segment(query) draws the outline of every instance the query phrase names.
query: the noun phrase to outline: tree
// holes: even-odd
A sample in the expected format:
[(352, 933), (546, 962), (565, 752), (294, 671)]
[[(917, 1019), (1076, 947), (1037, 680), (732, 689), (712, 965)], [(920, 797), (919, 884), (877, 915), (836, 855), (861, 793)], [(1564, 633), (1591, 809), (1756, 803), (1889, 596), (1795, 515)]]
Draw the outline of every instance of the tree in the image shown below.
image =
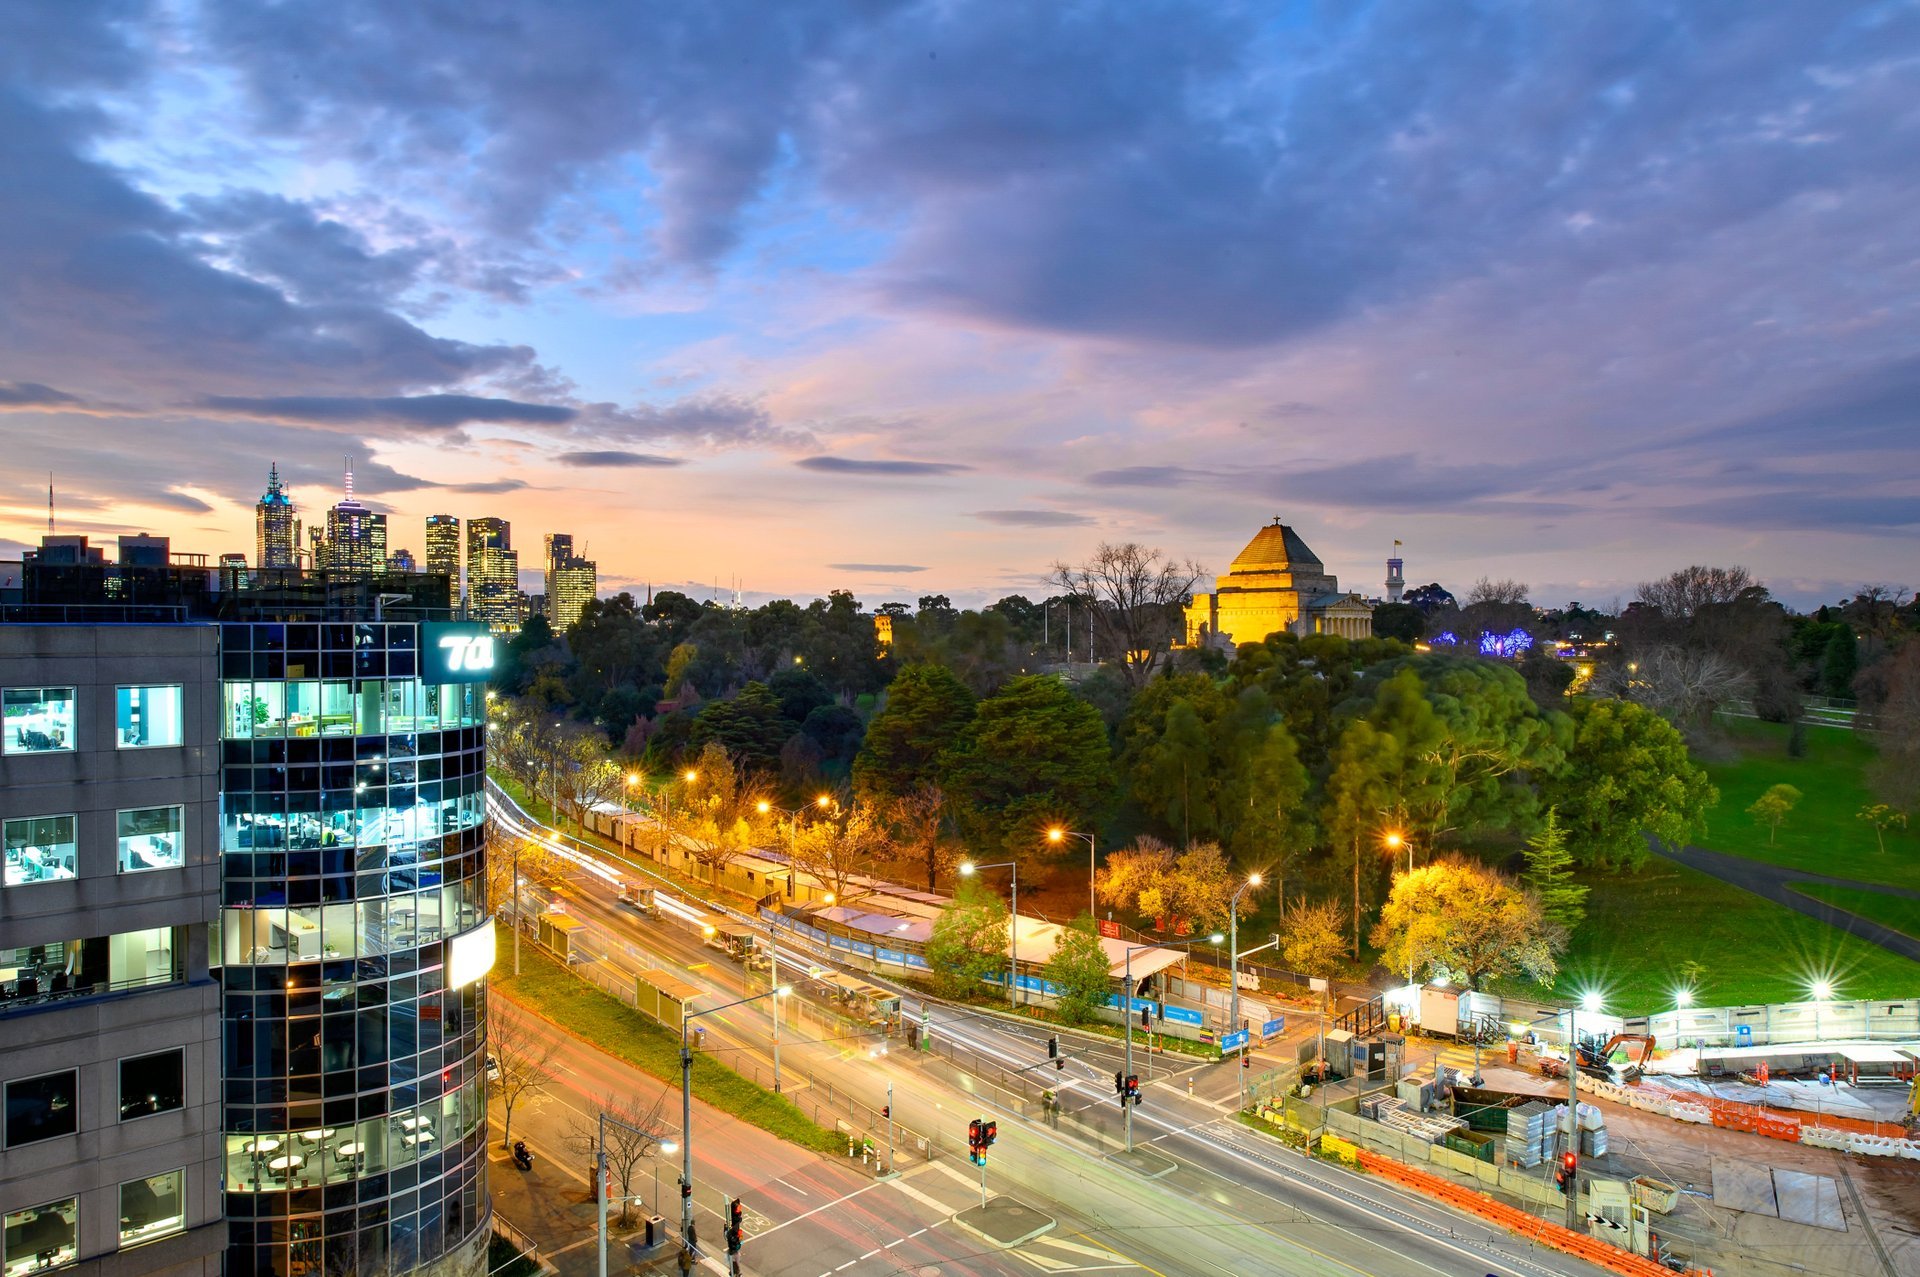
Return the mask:
[(597, 805), (620, 800), (625, 790), (625, 770), (609, 758), (599, 734), (573, 730), (560, 735), (554, 757), (553, 787), (556, 798), (556, 818), (570, 811), (577, 825), (584, 823), (585, 813)]
[(942, 785), (951, 753), (961, 744), (977, 709), (974, 694), (949, 670), (932, 664), (909, 664), (900, 670), (889, 687), (884, 708), (873, 718), (853, 765), (855, 791), (866, 798), (892, 799), (926, 785)]
[(1833, 632), (1823, 650), (1821, 669), (1821, 685), (1825, 695), (1836, 698), (1850, 698), (1854, 695), (1853, 682), (1859, 663), (1857, 642), (1851, 628), (1843, 626)]
[(927, 891), (934, 892), (941, 877), (950, 876), (960, 858), (958, 846), (947, 836), (948, 816), (944, 792), (936, 785), (919, 786), (889, 801), (885, 810), (894, 848), (901, 861), (925, 872)]
[(1769, 845), (1773, 844), (1779, 828), (1804, 795), (1797, 788), (1789, 784), (1782, 783), (1771, 786), (1747, 809), (1747, 813), (1769, 827)]
[(750, 681), (736, 696), (725, 700), (709, 700), (700, 709), (696, 717), (691, 739), (694, 745), (703, 746), (710, 741), (719, 743), (739, 765), (749, 771), (768, 772), (778, 769), (781, 750), (796, 726), (781, 713), (781, 705), (765, 684)]
[(1479, 990), (1488, 979), (1521, 974), (1544, 986), (1552, 983), (1557, 973), (1552, 930), (1535, 898), (1492, 869), (1452, 854), (1398, 877), (1371, 936), (1384, 965), (1397, 972), (1412, 968), (1416, 978), (1443, 973), (1470, 989)]
[(1658, 610), (1664, 617), (1678, 621), (1690, 620), (1702, 606), (1731, 603), (1745, 591), (1757, 584), (1748, 570), (1742, 567), (1721, 568), (1693, 565), (1658, 581), (1640, 584), (1639, 601)]
[(1649, 836), (1673, 848), (1697, 839), (1705, 832), (1707, 811), (1718, 803), (1719, 794), (1703, 770), (1691, 761), (1685, 741), (1673, 725), (1648, 708), (1628, 701), (1575, 698), (1567, 707), (1572, 726), (1563, 767), (1540, 778), (1540, 800), (1557, 810), (1570, 853), (1578, 864), (1591, 868), (1635, 868), (1647, 858)]
[(1340, 971), (1345, 963), (1346, 940), (1343, 934), (1345, 920), (1338, 902), (1327, 900), (1312, 904), (1301, 901), (1288, 908), (1282, 922), (1281, 955), (1287, 966), (1296, 971), (1322, 979), (1329, 979)]
[(1094, 920), (1083, 913), (1069, 926), (1062, 928), (1056, 938), (1055, 949), (1043, 972), (1044, 979), (1055, 987), (1055, 1009), (1067, 1023), (1078, 1025), (1092, 1020), (1096, 1011), (1106, 1006), (1112, 985), (1111, 960), (1099, 940)]
[(1113, 780), (1107, 733), (1097, 711), (1076, 697), (1061, 679), (1027, 674), (1011, 680), (1000, 693), (980, 703), (962, 745), (954, 754), (948, 789), (960, 827), (976, 847), (989, 847), (1031, 860), (1043, 849), (1041, 830), (1057, 822), (1081, 829), (1097, 822), (1112, 798)]
[(970, 879), (962, 881), (952, 903), (935, 919), (926, 948), (926, 957), (936, 985), (943, 996), (961, 996), (975, 990), (982, 979), (1007, 961), (1010, 917), (1005, 904)]
[(1195, 930), (1209, 930), (1226, 923), (1237, 878), (1217, 843), (1200, 843), (1180, 854), (1150, 836), (1141, 836), (1129, 848), (1110, 854), (1096, 878), (1096, 892), (1101, 901), (1155, 920), (1158, 929), (1179, 931), (1184, 923)]
[(1091, 558), (1078, 566), (1056, 561), (1048, 579), (1077, 602), (1091, 619), (1097, 652), (1103, 652), (1121, 668), (1133, 687), (1144, 686), (1168, 661), (1172, 642), (1184, 635), (1184, 609), (1191, 601), (1193, 585), (1203, 573), (1198, 563), (1167, 559), (1161, 552), (1132, 542), (1099, 545)]
[(503, 1111), (503, 1147), (509, 1147), (512, 1141), (511, 1124), (515, 1107), (524, 1099), (545, 1094), (555, 1080), (562, 1041), (558, 1033), (534, 1031), (530, 1017), (521, 1012), (510, 1016), (491, 1016), (487, 1028), (488, 1052), (498, 1067), (499, 1076), (490, 1087), (500, 1097)]
[(655, 809), (655, 817), (670, 838), (684, 845), (695, 860), (708, 868), (716, 879), (723, 868), (752, 848), (758, 828), (765, 823), (757, 808), (763, 796), (759, 787), (737, 767), (723, 746), (711, 741), (701, 751), (692, 769), (696, 779), (678, 786), (679, 794), (671, 804), (662, 803)]
[(641, 1166), (654, 1152), (661, 1139), (663, 1127), (662, 1114), (667, 1091), (664, 1087), (644, 1107), (637, 1097), (620, 1097), (610, 1092), (603, 1096), (601, 1109), (609, 1119), (605, 1124), (575, 1116), (569, 1120), (574, 1147), (591, 1161), (596, 1153), (599, 1134), (603, 1129), (606, 1135), (605, 1152), (608, 1182), (617, 1186), (620, 1203), (619, 1227), (630, 1224), (635, 1184)]
[(1569, 935), (1585, 917), (1584, 901), (1591, 888), (1572, 881), (1573, 857), (1567, 846), (1567, 832), (1558, 822), (1557, 808), (1550, 807), (1545, 821), (1527, 841), (1524, 856), (1526, 868), (1522, 876), (1522, 884), (1536, 896), (1546, 918)]
[(1715, 711), (1753, 691), (1753, 677), (1731, 660), (1717, 652), (1663, 643), (1640, 652), (1635, 662), (1608, 664), (1595, 677), (1596, 691), (1644, 704), (1677, 725), (1701, 727), (1710, 722)]
[(1381, 604), (1375, 608), (1373, 618), (1373, 634), (1378, 637), (1397, 639), (1411, 644), (1423, 636), (1426, 614), (1417, 606), (1410, 602)]
[(1872, 803), (1862, 807), (1857, 814), (1857, 818), (1870, 824), (1875, 829), (1877, 846), (1880, 854), (1885, 855), (1884, 834), (1888, 828), (1906, 829), (1908, 822), (1908, 814), (1883, 803)]
[(874, 805), (859, 799), (846, 809), (830, 808), (831, 815), (798, 828), (790, 842), (794, 867), (809, 874), (833, 892), (837, 904), (846, 905), (868, 892), (857, 880), (872, 877), (891, 851), (891, 838)]

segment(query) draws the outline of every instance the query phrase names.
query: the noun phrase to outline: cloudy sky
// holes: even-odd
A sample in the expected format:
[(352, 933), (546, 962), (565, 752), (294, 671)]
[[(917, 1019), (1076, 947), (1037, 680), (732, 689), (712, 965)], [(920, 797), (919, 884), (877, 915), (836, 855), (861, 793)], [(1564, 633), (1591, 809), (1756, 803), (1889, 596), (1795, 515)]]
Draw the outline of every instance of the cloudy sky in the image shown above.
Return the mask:
[(0, 98), (0, 553), (40, 534), (52, 470), (65, 532), (169, 531), (182, 550), (252, 550), (251, 506), (276, 460), (308, 515), (337, 498), (341, 457), (416, 553), (427, 513), (507, 516), (524, 553), (555, 529), (587, 542), (604, 584), (741, 581), (751, 597), (851, 588), (868, 604), (938, 591), (972, 604), (1033, 586), (1049, 561), (1134, 538), (1221, 570), (1262, 521), (1285, 516), (1349, 586), (1375, 590), (1396, 537), (1413, 580), (1526, 579), (1537, 601), (1602, 603), (1687, 562), (1744, 563), (1797, 603), (1833, 598), (1868, 580), (1920, 585), (1913, 549), (1920, 504), (1920, 12), (1914, 3), (1266, 4), (702, 0), (701, 4), (494, 0), (32, 0), (7, 6)]

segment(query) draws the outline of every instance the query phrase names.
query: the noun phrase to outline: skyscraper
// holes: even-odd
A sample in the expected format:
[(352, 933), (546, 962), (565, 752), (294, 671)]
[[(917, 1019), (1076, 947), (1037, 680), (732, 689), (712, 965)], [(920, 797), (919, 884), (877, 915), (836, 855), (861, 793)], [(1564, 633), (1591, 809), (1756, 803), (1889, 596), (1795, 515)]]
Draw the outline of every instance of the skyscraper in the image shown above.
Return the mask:
[(425, 546), (425, 564), (427, 572), (444, 574), (449, 577), (451, 594), (457, 605), (462, 597), (460, 523), (457, 516), (438, 514), (426, 517)]
[(551, 533), (545, 537), (546, 561), (545, 565), (546, 607), (545, 614), (556, 633), (564, 633), (579, 617), (587, 602), (595, 597), (597, 586), (597, 570), (594, 562), (574, 555), (574, 539), (571, 534)]
[(597, 596), (597, 568), (594, 561), (570, 555), (565, 561), (552, 567), (549, 573), (548, 612), (550, 623), (556, 633), (563, 633), (579, 619), (587, 603)]
[(389, 572), (400, 573), (412, 573), (418, 570), (416, 561), (411, 551), (404, 548), (393, 550), (386, 558), (386, 567)]
[(267, 490), (256, 505), (256, 525), (257, 539), (256, 566), (263, 569), (297, 567), (299, 535), (299, 523), (294, 505), (279, 477), (276, 463), (271, 464)]
[(319, 548), (315, 566), (337, 573), (355, 576), (373, 576), (385, 570), (387, 563), (387, 539), (386, 516), (372, 512), (354, 498), (351, 464), (345, 470), (344, 499), (327, 510), (325, 541)]
[(517, 630), (523, 618), (518, 579), (518, 558), (511, 546), (509, 522), (492, 516), (469, 519), (467, 527), (467, 573), (469, 614), (497, 631)]

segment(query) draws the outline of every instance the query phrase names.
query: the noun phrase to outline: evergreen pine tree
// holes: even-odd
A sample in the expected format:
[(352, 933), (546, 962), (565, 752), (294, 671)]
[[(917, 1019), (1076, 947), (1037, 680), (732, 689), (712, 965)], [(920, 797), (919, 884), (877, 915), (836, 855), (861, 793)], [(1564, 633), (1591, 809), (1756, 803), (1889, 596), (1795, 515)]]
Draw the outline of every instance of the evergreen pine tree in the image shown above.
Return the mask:
[(1550, 808), (1545, 822), (1527, 842), (1524, 855), (1526, 867), (1522, 882), (1539, 897), (1544, 916), (1571, 932), (1585, 917), (1584, 900), (1591, 888), (1572, 881), (1573, 858), (1566, 845), (1566, 831), (1557, 820), (1557, 808)]

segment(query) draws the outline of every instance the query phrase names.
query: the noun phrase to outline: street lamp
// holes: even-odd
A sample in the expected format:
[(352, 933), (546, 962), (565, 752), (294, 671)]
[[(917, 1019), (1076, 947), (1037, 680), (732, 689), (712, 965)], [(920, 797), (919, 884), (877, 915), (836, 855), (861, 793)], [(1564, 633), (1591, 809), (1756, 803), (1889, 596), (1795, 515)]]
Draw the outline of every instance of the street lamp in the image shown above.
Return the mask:
[[(1126, 946), (1124, 953), (1125, 982), (1121, 999), (1121, 1007), (1125, 1029), (1125, 1074), (1129, 1077), (1133, 1076), (1132, 1036), (1134, 985), (1131, 976), (1131, 957), (1133, 952), (1156, 948), (1181, 948), (1190, 950), (1198, 941), (1175, 945), (1145, 944)], [(1122, 1091), (1121, 1098), (1124, 1114), (1124, 1146), (1126, 1152), (1132, 1153), (1131, 1115), (1133, 1104)], [(1217, 945), (1225, 938), (1218, 933), (1212, 933), (1207, 942)]]
[(693, 1199), (691, 1123), (691, 1078), (692, 1054), (687, 1035), (688, 1026), (693, 1020), (735, 1007), (767, 998), (785, 996), (791, 993), (790, 987), (777, 986), (767, 991), (738, 999), (697, 1012), (687, 1013), (683, 1011), (680, 1054), (682, 1081), (683, 1130), (680, 1145), (683, 1159), (681, 1182), (681, 1226), (683, 1245), (690, 1258), (695, 1251), (696, 1241), (693, 1213)]
[[(1250, 874), (1244, 883), (1234, 891), (1230, 901), (1230, 1032), (1238, 1032), (1242, 1027), (1240, 1013), (1240, 989), (1238, 977), (1237, 906), (1241, 895), (1250, 889), (1259, 887), (1263, 880), (1262, 875), (1257, 871)], [(1241, 1080), (1241, 1106), (1244, 1110), (1245, 1067), (1240, 1070)]]
[[(793, 880), (797, 850), (797, 818), (804, 809), (791, 809), (777, 808), (765, 799), (756, 802), (756, 810), (763, 816), (777, 810), (789, 816), (789, 887)], [(775, 1094), (782, 1093), (780, 1055), (780, 1034), (782, 1014), (780, 1006), (776, 1003), (773, 1015), (772, 1050), (773, 1060), (774, 1088)], [(777, 988), (779, 984), (778, 961), (778, 942), (775, 928), (769, 918), (768, 931), (770, 962), (770, 986)], [(816, 805), (825, 806), (830, 799), (822, 794)], [(830, 904), (833, 897), (829, 894), (827, 898)]]
[(1017, 982), (1017, 944), (1018, 940), (1017, 881), (1017, 862), (996, 862), (982, 865), (967, 860), (959, 866), (960, 875), (970, 878), (981, 869), (1008, 867), (1012, 870), (1011, 909), (1009, 925), (1009, 970), (1008, 993), (1010, 1006), (1014, 1005)]
[(635, 792), (641, 781), (640, 773), (630, 770), (625, 777), (625, 793), (627, 809), (630, 815), (636, 810), (635, 801)]
[[(1414, 853), (1412, 841), (1396, 831), (1389, 831), (1384, 837), (1383, 842), (1390, 852), (1397, 853), (1402, 846), (1406, 848), (1408, 859), (1407, 873), (1410, 879), (1414, 869)], [(1410, 989), (1414, 982), (1414, 961), (1412, 944), (1410, 938), (1407, 947), (1407, 985)]]
[(1089, 917), (1097, 919), (1094, 884), (1095, 880), (1095, 835), (1076, 832), (1059, 827), (1049, 828), (1047, 836), (1050, 843), (1059, 844), (1067, 838), (1077, 838), (1085, 840), (1089, 848)]

